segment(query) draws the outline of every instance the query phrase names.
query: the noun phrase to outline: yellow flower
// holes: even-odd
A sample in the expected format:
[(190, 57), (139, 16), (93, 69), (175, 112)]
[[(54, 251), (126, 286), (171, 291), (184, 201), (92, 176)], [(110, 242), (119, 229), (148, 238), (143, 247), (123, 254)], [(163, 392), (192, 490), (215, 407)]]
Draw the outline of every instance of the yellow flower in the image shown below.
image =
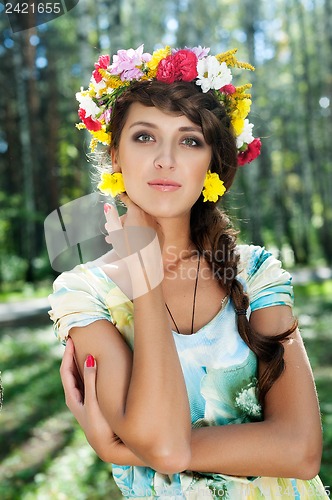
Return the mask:
[(239, 136), (242, 132), (244, 128), (244, 121), (250, 112), (251, 100), (247, 98), (245, 98), (237, 101), (235, 110), (232, 112), (231, 119), (233, 128), (235, 132), (236, 136)]
[(96, 97), (96, 90), (94, 86), (90, 83), (88, 91), (88, 94), (91, 98)]
[(233, 95), (232, 93), (232, 98), (251, 98), (251, 94), (246, 94), (246, 91), (252, 88), (252, 84), (248, 83), (241, 86), (236, 87), (236, 91)]
[(239, 100), (237, 106), (237, 111), (241, 118), (245, 119), (248, 115), (249, 114), (252, 101), (249, 99), (241, 99), (243, 100)]
[(107, 133), (104, 129), (102, 129), (98, 131), (89, 131), (92, 136), (100, 142), (106, 145), (109, 145), (111, 142), (111, 134)]
[(151, 78), (155, 77), (158, 65), (161, 60), (166, 58), (171, 52), (170, 46), (166, 46), (166, 47), (153, 52), (151, 60), (147, 63), (147, 67), (149, 70), (148, 76)]
[(125, 188), (122, 173), (113, 173), (103, 172), (101, 175), (101, 181), (97, 186), (99, 190), (106, 194), (109, 194), (113, 197), (123, 192), (125, 192)]
[(244, 128), (244, 123), (245, 125), (244, 119), (239, 117), (235, 117), (237, 118), (232, 118), (231, 122), (236, 136), (239, 136), (242, 132)]
[(219, 196), (222, 197), (226, 190), (223, 181), (221, 181), (217, 173), (213, 173), (209, 170), (206, 175), (204, 182), (204, 188), (202, 192), (204, 198), (204, 202), (208, 201), (217, 202)]
[(76, 126), (75, 127), (79, 130), (86, 129), (86, 127), (84, 123), (78, 123), (74, 125)]
[(98, 144), (98, 139), (94, 138), (90, 141), (90, 143), (89, 147), (92, 153), (95, 152), (96, 149)]
[(253, 66), (248, 63), (238, 61), (235, 55), (238, 49), (233, 49), (224, 53), (220, 53), (215, 56), (220, 63), (225, 62), (226, 62), (227, 66), (237, 66), (238, 68), (245, 69), (253, 71), (255, 70), (254, 66)]

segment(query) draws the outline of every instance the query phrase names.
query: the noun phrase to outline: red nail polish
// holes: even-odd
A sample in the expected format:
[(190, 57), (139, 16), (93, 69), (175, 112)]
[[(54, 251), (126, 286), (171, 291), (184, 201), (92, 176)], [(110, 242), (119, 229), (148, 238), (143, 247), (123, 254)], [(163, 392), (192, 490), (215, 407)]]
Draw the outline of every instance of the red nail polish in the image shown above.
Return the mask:
[(95, 363), (95, 360), (93, 356), (92, 355), (88, 355), (86, 359), (86, 367), (94, 367)]
[(111, 209), (111, 205), (106, 203), (104, 205), (104, 212), (106, 213)]

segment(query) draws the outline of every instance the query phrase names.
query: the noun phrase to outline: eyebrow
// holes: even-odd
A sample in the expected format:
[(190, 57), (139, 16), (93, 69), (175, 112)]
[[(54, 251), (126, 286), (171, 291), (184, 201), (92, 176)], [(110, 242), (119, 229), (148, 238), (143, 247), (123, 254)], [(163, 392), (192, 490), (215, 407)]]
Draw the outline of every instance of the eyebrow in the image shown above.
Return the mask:
[[(201, 127), (197, 126), (182, 126), (184, 127), (180, 127), (179, 130), (181, 132), (198, 132), (202, 134), (203, 136), (203, 133)], [(156, 129), (159, 127), (153, 123), (149, 122), (141, 121), (137, 121), (130, 125), (129, 129), (130, 129), (136, 126), (145, 126)]]

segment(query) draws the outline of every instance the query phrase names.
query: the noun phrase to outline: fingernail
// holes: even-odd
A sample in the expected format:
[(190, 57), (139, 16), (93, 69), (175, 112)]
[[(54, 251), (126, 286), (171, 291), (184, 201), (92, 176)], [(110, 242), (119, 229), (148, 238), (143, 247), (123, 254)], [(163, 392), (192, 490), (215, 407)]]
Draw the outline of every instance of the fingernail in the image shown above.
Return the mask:
[(95, 360), (93, 356), (92, 355), (88, 355), (86, 359), (86, 367), (94, 367), (95, 363)]
[(112, 208), (110, 204), (105, 203), (104, 206), (104, 212), (107, 213)]

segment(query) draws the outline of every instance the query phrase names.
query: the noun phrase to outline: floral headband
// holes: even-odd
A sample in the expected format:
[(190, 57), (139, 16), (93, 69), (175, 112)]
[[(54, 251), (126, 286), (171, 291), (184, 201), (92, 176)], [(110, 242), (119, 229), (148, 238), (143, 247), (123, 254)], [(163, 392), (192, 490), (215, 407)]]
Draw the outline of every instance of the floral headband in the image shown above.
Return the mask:
[(238, 151), (238, 164), (243, 165), (252, 161), (260, 154), (261, 142), (259, 138), (254, 138), (252, 131), (253, 127), (247, 117), (249, 113), (251, 104), (251, 95), (245, 92), (252, 87), (250, 83), (237, 87), (232, 84), (232, 74), (230, 68), (235, 67), (242, 69), (255, 70), (250, 64), (238, 61), (235, 56), (237, 48), (214, 56), (209, 54), (210, 48), (199, 47), (180, 49), (172, 49), (168, 46), (155, 51), (151, 54), (143, 52), (143, 44), (136, 49), (120, 50), (114, 55), (112, 65), (108, 55), (100, 56), (93, 72), (88, 89), (77, 92), (76, 97), (80, 104), (78, 112), (81, 122), (75, 125), (79, 129), (87, 129), (93, 137), (90, 143), (90, 149), (94, 152), (99, 142), (105, 145), (110, 145), (112, 140), (110, 129), (112, 109), (117, 99), (128, 87), (133, 81), (156, 80), (171, 84), (175, 81), (195, 81), (196, 85), (200, 86), (203, 93), (213, 90), (218, 99), (225, 107), (227, 113), (230, 117), (236, 140)]

